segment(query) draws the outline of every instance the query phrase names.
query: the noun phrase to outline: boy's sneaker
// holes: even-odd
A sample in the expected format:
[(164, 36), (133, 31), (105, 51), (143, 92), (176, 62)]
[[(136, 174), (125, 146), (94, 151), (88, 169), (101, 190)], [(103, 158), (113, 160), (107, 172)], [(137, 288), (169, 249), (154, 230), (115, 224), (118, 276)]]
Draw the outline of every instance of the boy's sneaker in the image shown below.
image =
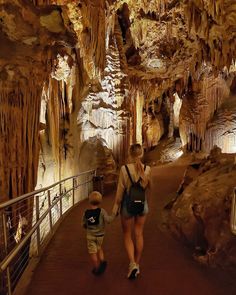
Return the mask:
[(97, 269), (98, 268), (93, 268), (92, 270), (92, 274), (96, 276), (99, 276), (100, 275), (99, 268)]
[(107, 266), (107, 262), (106, 261), (102, 261), (99, 266), (98, 268), (94, 268), (92, 269), (92, 273), (96, 276), (98, 276), (102, 274), (105, 270)]
[(98, 269), (100, 273), (103, 273), (106, 269), (107, 265), (107, 261), (101, 261), (100, 265)]
[(129, 269), (128, 273), (127, 278), (131, 280), (135, 279), (138, 271), (138, 268), (135, 262), (129, 264)]

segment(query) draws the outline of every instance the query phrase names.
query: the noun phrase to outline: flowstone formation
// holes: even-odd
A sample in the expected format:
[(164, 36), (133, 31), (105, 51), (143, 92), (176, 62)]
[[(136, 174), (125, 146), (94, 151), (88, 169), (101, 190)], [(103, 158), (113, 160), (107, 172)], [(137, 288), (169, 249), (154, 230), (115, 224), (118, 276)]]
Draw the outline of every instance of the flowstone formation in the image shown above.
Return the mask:
[(231, 231), (230, 219), (232, 198), (234, 191), (236, 176), (236, 168), (234, 155), (221, 153), (220, 148), (215, 147), (207, 158), (191, 164), (187, 169), (182, 183), (179, 189), (176, 199), (165, 207), (170, 210), (169, 214), (168, 225), (172, 233), (179, 239), (191, 246), (194, 251), (194, 258), (200, 263), (212, 266), (236, 266), (236, 240)]

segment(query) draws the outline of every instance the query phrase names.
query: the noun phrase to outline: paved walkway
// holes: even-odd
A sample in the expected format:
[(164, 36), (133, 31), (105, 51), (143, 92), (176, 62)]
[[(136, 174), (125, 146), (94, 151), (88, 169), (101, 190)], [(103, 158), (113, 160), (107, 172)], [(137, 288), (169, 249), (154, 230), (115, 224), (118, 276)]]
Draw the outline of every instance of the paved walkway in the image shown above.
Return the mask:
[[(28, 295), (79, 295), (102, 295), (106, 294), (119, 295), (137, 294), (158, 295), (227, 295), (236, 294), (236, 288), (228, 277), (222, 272), (207, 269), (199, 265), (193, 260), (189, 251), (173, 239), (166, 233), (160, 230), (160, 209), (163, 205), (167, 196), (177, 189), (185, 167), (168, 165), (153, 169), (154, 186), (152, 195), (151, 208), (145, 227), (145, 246), (141, 266), (141, 275), (136, 281), (130, 281), (126, 279), (128, 263), (123, 243), (119, 217), (112, 224), (107, 226), (107, 233), (104, 244), (104, 248), (108, 265), (107, 271), (101, 277), (94, 277), (91, 273), (91, 268), (86, 249), (85, 233), (80, 226), (82, 213), (86, 206), (86, 201), (74, 209), (61, 225), (42, 258), (33, 275), (32, 281), (26, 293)], [(113, 196), (106, 196), (104, 200), (104, 208), (110, 211), (113, 201)]]

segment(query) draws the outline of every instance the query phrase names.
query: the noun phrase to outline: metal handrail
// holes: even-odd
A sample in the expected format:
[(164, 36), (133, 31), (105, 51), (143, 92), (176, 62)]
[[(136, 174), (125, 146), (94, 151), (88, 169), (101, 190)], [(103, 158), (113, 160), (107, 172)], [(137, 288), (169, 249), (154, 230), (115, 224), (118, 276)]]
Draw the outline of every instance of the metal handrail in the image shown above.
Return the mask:
[(231, 228), (231, 232), (236, 235), (236, 188), (234, 188), (233, 197), (232, 196), (231, 211), (230, 222)]
[(76, 178), (83, 175), (94, 172), (96, 175), (96, 170), (92, 169), (94, 170), (89, 170), (81, 173), (74, 176), (72, 176), (68, 177), (49, 186), (44, 188), (39, 189), (29, 193), (27, 193), (15, 198), (8, 201), (6, 201), (2, 203), (0, 203), (0, 210), (5, 208), (6, 207), (13, 205), (13, 204), (23, 200), (29, 197), (40, 193), (44, 191), (48, 190), (53, 187), (70, 179)]
[[(53, 235), (55, 226), (63, 219), (65, 213), (76, 205), (83, 198), (87, 197), (92, 189), (92, 185), (93, 178), (96, 174), (96, 170), (91, 170), (69, 177), (68, 177), (49, 186), (23, 195), (0, 204), (0, 244), (1, 250), (5, 249), (5, 256), (1, 257), (0, 266), (0, 271), (2, 282), (0, 278), (0, 290), (5, 294), (11, 295), (20, 278), (30, 261), (31, 256), (38, 256), (47, 240)], [(22, 233), (23, 223), (21, 213), (26, 220), (30, 220), (29, 227), (27, 223), (27, 232)], [(19, 226), (19, 239), (16, 239), (18, 228)], [(22, 224), (20, 227), (20, 220)]]

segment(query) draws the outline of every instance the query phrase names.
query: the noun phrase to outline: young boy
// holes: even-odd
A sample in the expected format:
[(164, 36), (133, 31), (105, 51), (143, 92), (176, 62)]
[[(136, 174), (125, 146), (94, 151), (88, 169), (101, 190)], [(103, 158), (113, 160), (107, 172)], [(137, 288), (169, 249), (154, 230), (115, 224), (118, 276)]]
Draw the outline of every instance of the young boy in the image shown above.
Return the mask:
[(104, 209), (100, 207), (102, 200), (102, 196), (98, 191), (93, 191), (89, 196), (90, 208), (85, 211), (83, 216), (82, 223), (83, 227), (87, 229), (87, 242), (88, 252), (90, 255), (93, 265), (92, 273), (95, 275), (99, 275), (105, 271), (107, 264), (104, 258), (104, 255), (102, 247), (103, 240), (105, 232), (105, 223), (109, 223), (113, 221), (115, 217), (114, 212), (110, 217)]

